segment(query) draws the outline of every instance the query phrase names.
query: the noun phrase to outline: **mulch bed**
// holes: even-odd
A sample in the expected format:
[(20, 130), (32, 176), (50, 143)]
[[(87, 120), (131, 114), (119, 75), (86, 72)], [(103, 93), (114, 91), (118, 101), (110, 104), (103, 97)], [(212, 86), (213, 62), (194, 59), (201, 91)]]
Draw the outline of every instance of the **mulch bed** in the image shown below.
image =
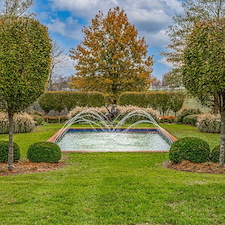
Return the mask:
[(42, 162), (38, 163), (33, 163), (29, 161), (20, 161), (13, 164), (13, 170), (8, 172), (7, 163), (0, 163), (0, 176), (6, 176), (20, 174), (27, 174), (44, 172), (49, 171), (55, 170), (60, 168), (66, 165), (66, 163), (64, 162), (59, 161), (58, 163), (46, 163)]
[(225, 167), (220, 168), (219, 163), (208, 162), (204, 163), (192, 163), (188, 161), (182, 161), (181, 163), (175, 164), (169, 162), (165, 162), (164, 165), (166, 167), (170, 169), (179, 170), (177, 171), (195, 172), (202, 173), (219, 174), (225, 174)]

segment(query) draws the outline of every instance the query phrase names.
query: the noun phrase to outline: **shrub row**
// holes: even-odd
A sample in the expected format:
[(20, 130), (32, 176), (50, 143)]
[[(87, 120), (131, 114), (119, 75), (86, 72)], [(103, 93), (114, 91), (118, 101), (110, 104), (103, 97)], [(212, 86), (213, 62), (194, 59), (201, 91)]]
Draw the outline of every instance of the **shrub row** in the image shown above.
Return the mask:
[(133, 105), (146, 108), (149, 107), (159, 110), (163, 117), (168, 110), (172, 110), (176, 114), (181, 108), (183, 104), (184, 100), (184, 94), (180, 92), (142, 92), (144, 93), (136, 92), (125, 92), (120, 95), (119, 100), (119, 104), (124, 106), (129, 105)]
[[(26, 113), (22, 113), (24, 114), (15, 114), (14, 117), (14, 133), (24, 133), (31, 132), (35, 127), (35, 122), (33, 118), (33, 117)], [(0, 132), (1, 134), (5, 134), (9, 132), (9, 122), (7, 113), (0, 112)]]
[[(31, 162), (44, 162), (53, 163), (58, 162), (61, 158), (61, 151), (58, 145), (54, 143), (46, 142), (39, 142), (34, 144), (33, 144), (28, 148), (27, 157)], [(8, 160), (8, 141), (0, 141), (0, 162), (7, 162)], [(14, 162), (17, 162), (20, 158), (20, 150), (19, 146), (15, 143), (13, 143), (14, 149)]]
[(105, 97), (102, 93), (98, 92), (76, 92), (56, 91), (50, 91), (52, 92), (47, 92), (38, 99), (38, 101), (42, 109), (47, 113), (52, 110), (59, 111), (61, 111), (66, 108), (69, 110), (77, 106), (98, 107), (105, 105), (106, 101)]
[(170, 149), (169, 154), (169, 158), (172, 163), (179, 163), (183, 160), (187, 160), (194, 163), (203, 163), (209, 161), (215, 162), (219, 162), (220, 150), (220, 146), (216, 146), (210, 153), (210, 148), (208, 143), (205, 141), (199, 138), (191, 137), (187, 137), (180, 139), (173, 143)]

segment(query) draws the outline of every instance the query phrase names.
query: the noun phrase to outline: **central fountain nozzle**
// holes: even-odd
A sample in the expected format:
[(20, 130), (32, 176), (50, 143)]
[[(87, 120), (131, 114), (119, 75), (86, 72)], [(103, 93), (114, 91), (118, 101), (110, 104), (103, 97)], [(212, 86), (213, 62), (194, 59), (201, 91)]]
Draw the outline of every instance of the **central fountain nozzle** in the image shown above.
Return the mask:
[(119, 111), (118, 110), (117, 105), (113, 104), (111, 107), (110, 111), (106, 105), (105, 108), (107, 109), (108, 113), (105, 114), (105, 116), (108, 122), (109, 122), (113, 125), (115, 125), (113, 121), (116, 117)]

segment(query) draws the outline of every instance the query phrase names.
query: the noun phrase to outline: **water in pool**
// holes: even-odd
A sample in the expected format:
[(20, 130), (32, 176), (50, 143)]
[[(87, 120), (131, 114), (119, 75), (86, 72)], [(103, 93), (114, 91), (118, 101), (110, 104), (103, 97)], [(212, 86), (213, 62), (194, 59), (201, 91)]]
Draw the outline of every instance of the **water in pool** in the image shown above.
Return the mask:
[(138, 151), (165, 151), (169, 150), (170, 146), (158, 133), (144, 132), (145, 133), (137, 132), (126, 132), (128, 133), (120, 132), (67, 132), (57, 143), (62, 151), (80, 151), (103, 152), (115, 152)]

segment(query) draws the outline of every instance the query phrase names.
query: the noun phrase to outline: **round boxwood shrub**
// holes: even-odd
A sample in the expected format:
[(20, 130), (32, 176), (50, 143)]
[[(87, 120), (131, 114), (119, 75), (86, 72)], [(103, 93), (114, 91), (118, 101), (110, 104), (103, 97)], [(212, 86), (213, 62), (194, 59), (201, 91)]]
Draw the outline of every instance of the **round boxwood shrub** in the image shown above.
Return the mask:
[(32, 144), (28, 149), (27, 156), (27, 158), (32, 162), (44, 162), (53, 163), (58, 162), (61, 158), (61, 151), (58, 145), (54, 143), (48, 142), (40, 142)]
[(201, 139), (193, 137), (187, 137), (180, 139), (172, 144), (172, 145), (169, 152), (169, 159), (174, 163), (179, 163), (183, 160), (187, 160), (191, 162), (197, 163), (201, 163), (205, 162), (209, 160), (210, 150), (209, 144), (205, 141)]
[[(8, 141), (0, 141), (0, 162), (7, 162), (8, 160), (8, 145), (9, 145)], [(20, 158), (20, 150), (19, 146), (15, 143), (13, 143), (14, 147), (14, 162), (18, 161)]]
[[(211, 151), (210, 158), (211, 161), (216, 163), (219, 162), (220, 152), (220, 145), (217, 146)], [(224, 161), (225, 163), (225, 158)]]

